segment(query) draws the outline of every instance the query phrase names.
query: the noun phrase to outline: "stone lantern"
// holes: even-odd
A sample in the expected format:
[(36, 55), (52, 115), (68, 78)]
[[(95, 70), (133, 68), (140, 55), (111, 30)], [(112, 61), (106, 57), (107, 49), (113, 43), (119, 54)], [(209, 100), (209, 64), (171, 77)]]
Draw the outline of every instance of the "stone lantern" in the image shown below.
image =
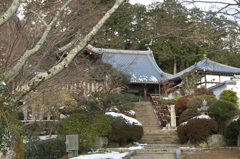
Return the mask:
[(202, 103), (202, 105), (199, 109), (198, 107), (198, 112), (200, 112), (202, 116), (203, 115), (208, 115), (208, 110), (207, 101), (204, 99)]

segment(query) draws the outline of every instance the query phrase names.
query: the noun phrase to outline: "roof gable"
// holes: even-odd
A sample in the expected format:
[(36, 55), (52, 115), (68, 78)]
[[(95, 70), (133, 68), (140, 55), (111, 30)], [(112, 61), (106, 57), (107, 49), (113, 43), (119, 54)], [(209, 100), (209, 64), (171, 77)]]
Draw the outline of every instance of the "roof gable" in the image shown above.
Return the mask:
[(166, 81), (169, 75), (170, 77), (171, 75), (164, 72), (160, 69), (156, 63), (151, 50), (142, 51), (140, 50), (125, 50), (107, 49), (95, 48), (91, 46), (87, 48), (91, 50), (92, 51), (98, 51), (98, 53), (102, 54), (102, 61), (108, 63), (112, 64), (113, 67), (131, 76), (131, 82), (134, 83), (157, 83), (161, 81)]

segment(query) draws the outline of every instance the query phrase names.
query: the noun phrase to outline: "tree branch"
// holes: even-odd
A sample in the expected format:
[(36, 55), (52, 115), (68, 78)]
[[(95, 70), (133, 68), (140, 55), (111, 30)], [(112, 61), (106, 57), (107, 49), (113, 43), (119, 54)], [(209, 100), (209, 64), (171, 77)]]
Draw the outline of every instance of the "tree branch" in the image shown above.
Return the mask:
[(0, 27), (6, 23), (6, 22), (10, 20), (12, 16), (16, 13), (20, 5), (20, 0), (13, 0), (13, 1), (10, 7), (0, 18)]
[(114, 5), (102, 18), (92, 29), (85, 37), (82, 41), (80, 41), (76, 47), (71, 50), (67, 56), (67, 57), (64, 58), (63, 61), (58, 64), (54, 66), (46, 72), (38, 74), (31, 80), (26, 84), (15, 90), (15, 100), (19, 100), (20, 99), (25, 95), (45, 81), (53, 77), (66, 68), (80, 51), (84, 49), (89, 42), (90, 42), (93, 37), (100, 29), (103, 25), (109, 18), (125, 1), (126, 0), (116, 0), (115, 4)]
[[(17, 63), (12, 69), (7, 72), (4, 73), (5, 80), (9, 80), (9, 79), (17, 74), (24, 66), (29, 58), (34, 55), (39, 51), (46, 41), (47, 37), (51, 30), (53, 25), (58, 19), (61, 14), (64, 10), (73, 0), (68, 0), (62, 7), (50, 23), (47, 25), (45, 30), (41, 38), (37, 43), (34, 48), (30, 49), (31, 50), (26, 50), (25, 52), (20, 58)], [(45, 22), (44, 24), (46, 25)]]

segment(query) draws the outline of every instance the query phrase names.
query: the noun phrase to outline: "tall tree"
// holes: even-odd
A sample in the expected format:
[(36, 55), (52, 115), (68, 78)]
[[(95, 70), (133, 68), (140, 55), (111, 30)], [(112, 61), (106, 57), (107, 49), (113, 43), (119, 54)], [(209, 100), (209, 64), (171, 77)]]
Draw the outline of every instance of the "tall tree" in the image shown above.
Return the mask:
[[(14, 126), (19, 123), (15, 117), (17, 107), (16, 102), (23, 98), (27, 94), (36, 88), (44, 82), (52, 78), (68, 67), (79, 52), (81, 52), (106, 21), (126, 0), (116, 0), (112, 8), (106, 8), (107, 10), (106, 14), (102, 14), (102, 19), (100, 16), (92, 17), (86, 17), (86, 15), (90, 15), (98, 6), (88, 8), (82, 7), (90, 14), (83, 13), (78, 11), (74, 12), (71, 8), (71, 2), (75, 2), (75, 4), (84, 5), (88, 4), (90, 5), (99, 3), (99, 1), (76, 1), (72, 0), (56, 1), (25, 1), (13, 0), (12, 3), (8, 1), (1, 1), (1, 14), (0, 19), (1, 33), (9, 29), (14, 26), (16, 32), (10, 32), (14, 35), (18, 33), (22, 37), (23, 41), (16, 38), (12, 41), (6, 41), (7, 52), (3, 52), (2, 55), (4, 56), (1, 60), (6, 67), (1, 69), (1, 89), (0, 96), (1, 106), (0, 104), (1, 112), (1, 146), (1, 150), (6, 153), (6, 145), (10, 148), (15, 146), (14, 151), (16, 152), (14, 158), (23, 158), (23, 152), (20, 145), (21, 141), (21, 137), (17, 134), (17, 130), (14, 131)], [(35, 56), (35, 60), (41, 60), (42, 58), (41, 54), (50, 53), (54, 50), (52, 49), (48, 50), (47, 46), (49, 45), (49, 39), (52, 39), (51, 44), (52, 48), (56, 47), (59, 49), (65, 50), (69, 51), (62, 56), (57, 63), (48, 65), (45, 70), (41, 72), (33, 71), (24, 82), (15, 84), (17, 86), (8, 87), (25, 68), (35, 67), (35, 65), (28, 65)], [(73, 31), (68, 26), (76, 25), (75, 21), (71, 21), (71, 18), (80, 19), (87, 24), (89, 19), (91, 20), (95, 19), (96, 24), (89, 25), (88, 30), (81, 30), (81, 29)], [(65, 34), (64, 39), (60, 41), (54, 38), (55, 33), (59, 33), (58, 35), (66, 33), (64, 32), (71, 33), (76, 40), (72, 42), (73, 40), (68, 42), (69, 36), (71, 34)], [(25, 11), (25, 15), (21, 21), (17, 17), (17, 12), (20, 4), (25, 5), (26, 2), (28, 4), (21, 10)], [(14, 49), (16, 42), (24, 44), (23, 49), (21, 50)], [(10, 136), (16, 140), (13, 142), (9, 141), (3, 139)], [(62, 44), (64, 41), (68, 44), (74, 43), (70, 48)], [(14, 125), (8, 124), (11, 120)], [(79, 32), (81, 38), (77, 37)], [(8, 156), (8, 158), (13, 158), (13, 156)], [(37, 18), (33, 21), (34, 16)], [(105, 3), (108, 1), (100, 1)], [(41, 65), (45, 62), (41, 61)], [(12, 130), (8, 127), (12, 126)], [(24, 30), (25, 25), (27, 29)], [(21, 29), (25, 31), (18, 31)], [(79, 8), (76, 5), (75, 8)]]

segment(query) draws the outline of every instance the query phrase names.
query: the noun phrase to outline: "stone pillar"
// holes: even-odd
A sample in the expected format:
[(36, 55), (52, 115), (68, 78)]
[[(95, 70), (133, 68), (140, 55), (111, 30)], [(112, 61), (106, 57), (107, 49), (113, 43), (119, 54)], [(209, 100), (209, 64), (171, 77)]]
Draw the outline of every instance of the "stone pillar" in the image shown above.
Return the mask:
[(51, 118), (51, 112), (49, 110), (47, 113), (47, 120), (50, 120)]
[(23, 106), (23, 110), (24, 118), (25, 121), (28, 120), (28, 107), (27, 106)]
[(175, 129), (176, 127), (176, 118), (175, 105), (171, 105), (171, 128)]
[(34, 120), (36, 120), (36, 116), (35, 105), (32, 105), (32, 120), (36, 121)]

